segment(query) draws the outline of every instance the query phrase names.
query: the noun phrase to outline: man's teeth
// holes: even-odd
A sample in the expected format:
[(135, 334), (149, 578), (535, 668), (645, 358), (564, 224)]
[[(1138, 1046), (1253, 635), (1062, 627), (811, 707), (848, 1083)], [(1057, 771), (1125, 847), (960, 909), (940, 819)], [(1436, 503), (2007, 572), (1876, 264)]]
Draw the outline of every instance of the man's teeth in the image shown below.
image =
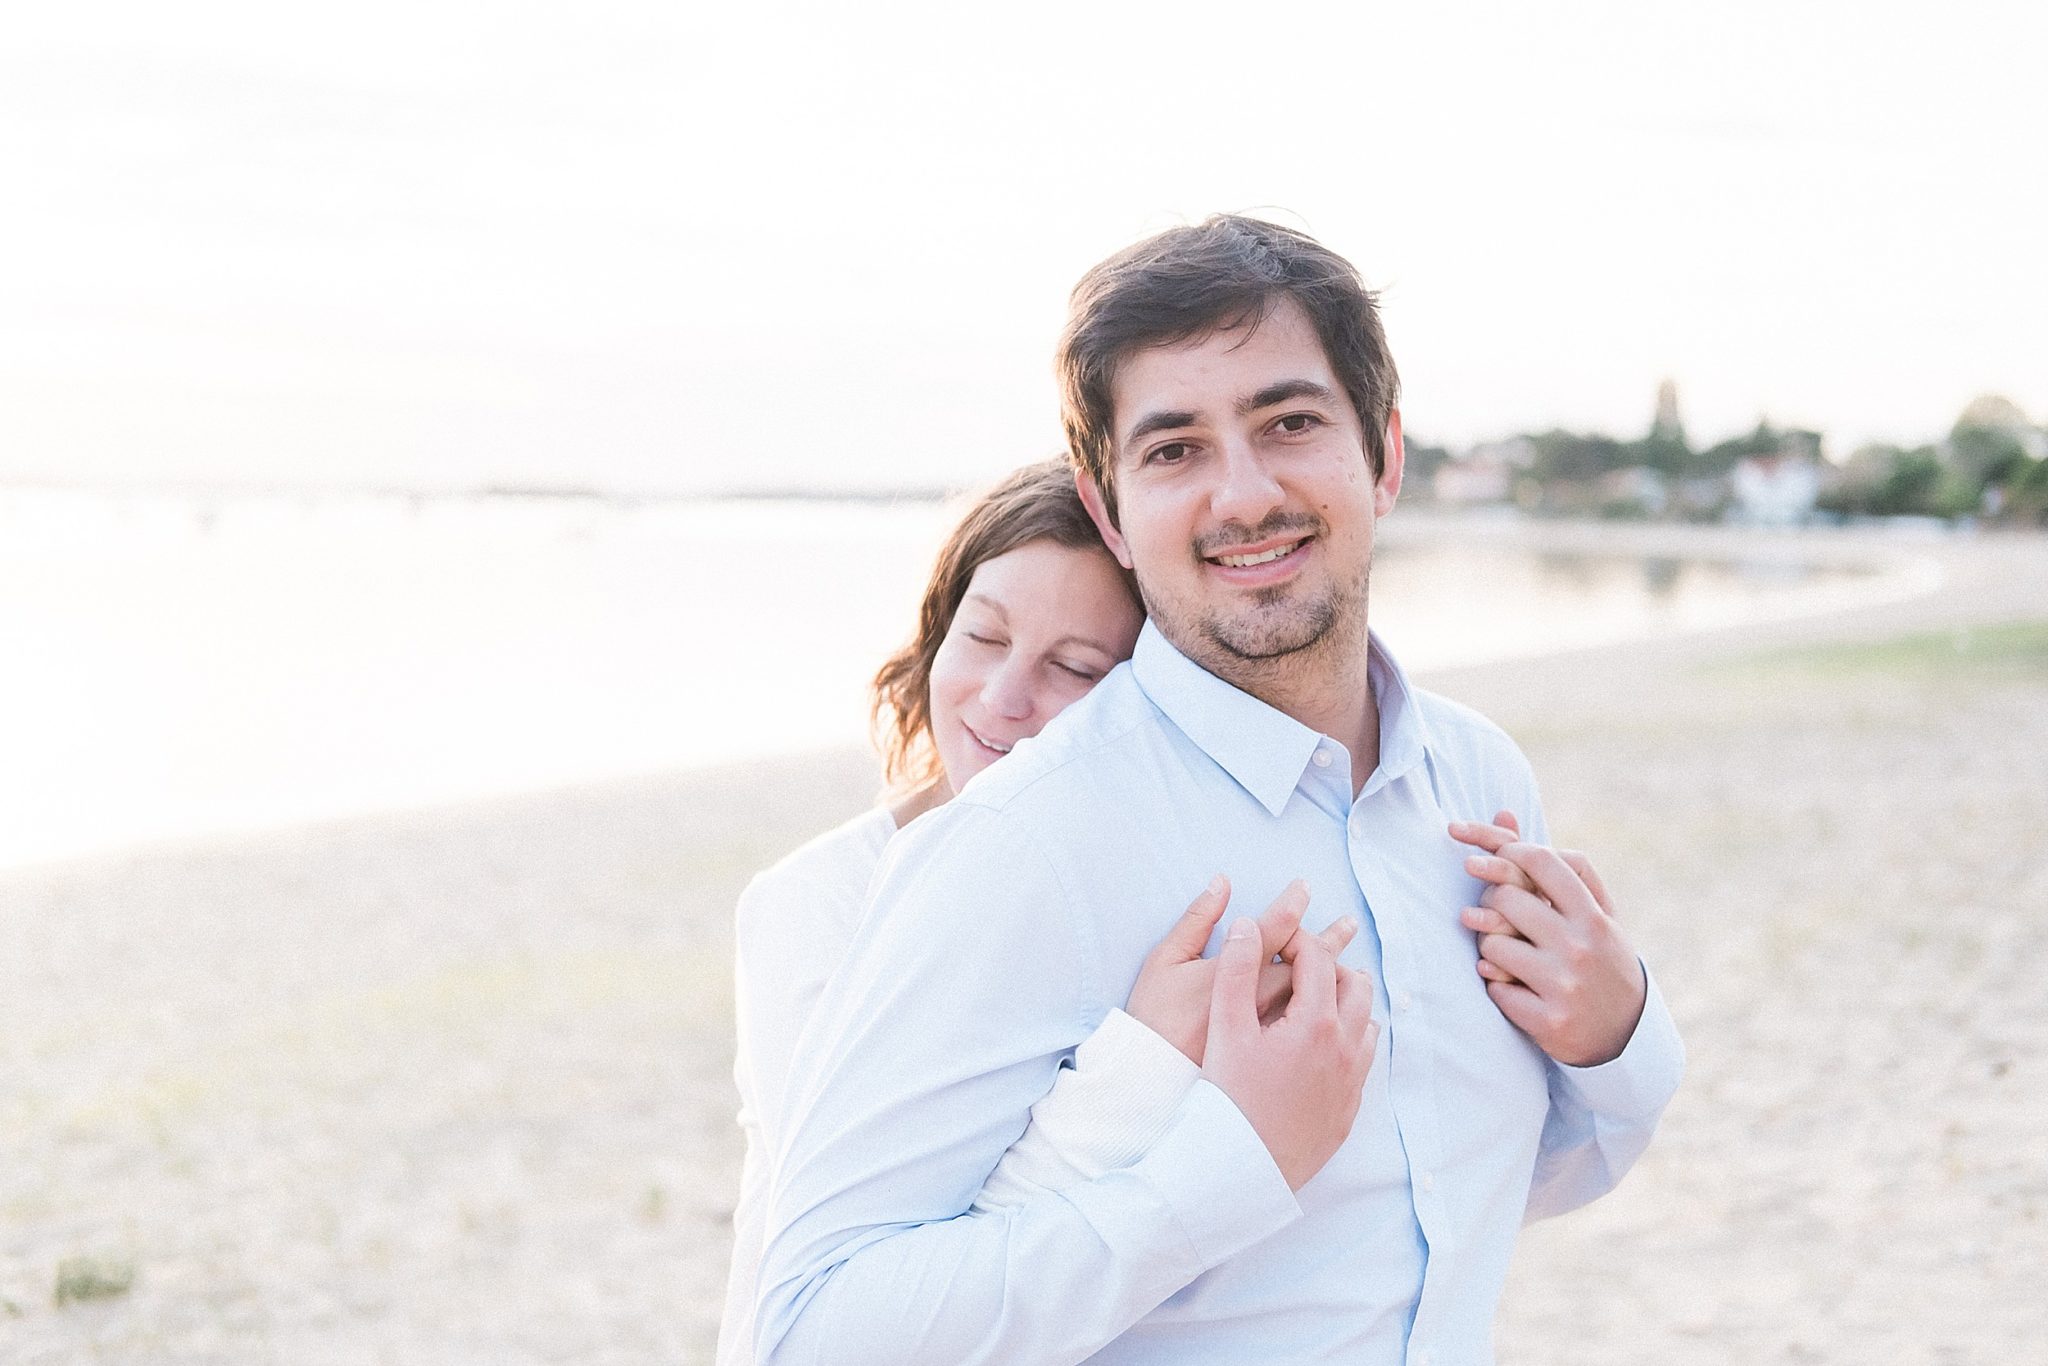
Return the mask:
[(1216, 557), (1216, 562), (1227, 567), (1249, 567), (1274, 561), (1294, 551), (1302, 543), (1298, 541), (1255, 555), (1229, 555)]

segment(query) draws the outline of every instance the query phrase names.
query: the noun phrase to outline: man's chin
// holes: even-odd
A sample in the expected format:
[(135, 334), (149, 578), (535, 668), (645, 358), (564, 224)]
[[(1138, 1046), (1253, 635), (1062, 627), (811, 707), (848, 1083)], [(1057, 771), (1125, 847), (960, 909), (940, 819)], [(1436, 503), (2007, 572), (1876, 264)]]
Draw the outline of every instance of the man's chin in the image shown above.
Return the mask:
[(1311, 651), (1327, 639), (1336, 623), (1336, 614), (1325, 605), (1324, 610), (1295, 610), (1266, 619), (1244, 618), (1212, 619), (1204, 624), (1203, 635), (1215, 649), (1232, 658), (1249, 663), (1271, 662)]

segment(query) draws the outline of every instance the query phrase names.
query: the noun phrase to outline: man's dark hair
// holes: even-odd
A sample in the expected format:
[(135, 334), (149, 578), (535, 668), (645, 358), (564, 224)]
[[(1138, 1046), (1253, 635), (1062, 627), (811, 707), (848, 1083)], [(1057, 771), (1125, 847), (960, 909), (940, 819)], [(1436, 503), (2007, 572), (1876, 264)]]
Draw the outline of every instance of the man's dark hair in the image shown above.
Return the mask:
[(1101, 492), (1112, 519), (1117, 515), (1113, 478), (1114, 439), (1111, 388), (1118, 364), (1138, 349), (1193, 340), (1218, 330), (1257, 325), (1278, 300), (1291, 299), (1308, 314), (1328, 360), (1358, 415), (1375, 479), (1385, 468), (1385, 429), (1398, 397), (1398, 374), (1387, 348), (1375, 297), (1349, 262), (1303, 233), (1265, 221), (1219, 214), (1197, 225), (1169, 229), (1115, 254), (1084, 275), (1071, 294), (1069, 320), (1060, 340), (1056, 365), (1070, 458)]

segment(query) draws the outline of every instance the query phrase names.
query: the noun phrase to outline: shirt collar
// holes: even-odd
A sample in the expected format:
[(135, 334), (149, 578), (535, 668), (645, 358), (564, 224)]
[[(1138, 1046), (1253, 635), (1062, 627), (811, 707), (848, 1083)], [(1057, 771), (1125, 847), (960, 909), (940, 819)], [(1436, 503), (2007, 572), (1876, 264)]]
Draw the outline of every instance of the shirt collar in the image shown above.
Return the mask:
[(1369, 631), (1368, 677), (1380, 712), (1380, 750), (1378, 776), (1387, 782), (1395, 781), (1426, 760), (1432, 741), (1424, 716), (1403, 668), (1375, 632)]
[[(1188, 660), (1148, 619), (1135, 648), (1130, 667), (1141, 690), (1183, 733), (1273, 815), (1280, 816), (1324, 736)], [(1423, 760), (1429, 743), (1425, 725), (1404, 672), (1376, 635), (1369, 632), (1369, 679), (1379, 703), (1381, 740), (1379, 777), (1388, 782), (1398, 778)]]

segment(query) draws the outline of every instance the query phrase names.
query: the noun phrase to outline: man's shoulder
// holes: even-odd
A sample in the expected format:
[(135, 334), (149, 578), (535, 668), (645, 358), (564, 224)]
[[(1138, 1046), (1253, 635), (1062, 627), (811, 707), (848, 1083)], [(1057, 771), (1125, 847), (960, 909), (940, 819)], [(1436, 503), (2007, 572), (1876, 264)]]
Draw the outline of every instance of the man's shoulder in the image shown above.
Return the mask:
[(1529, 765), (1519, 746), (1505, 729), (1474, 708), (1437, 693), (1414, 687), (1411, 693), (1415, 706), (1425, 723), (1432, 745), (1444, 758), (1454, 763), (1504, 767), (1521, 772)]
[(1077, 799), (1091, 799), (1101, 792), (1103, 774), (1127, 764), (1156, 734), (1161, 715), (1138, 687), (1127, 663), (1112, 671), (1095, 689), (1054, 718), (1037, 736), (1020, 743), (1010, 755), (972, 779), (954, 802), (1002, 814), (1026, 824), (1076, 814)]

